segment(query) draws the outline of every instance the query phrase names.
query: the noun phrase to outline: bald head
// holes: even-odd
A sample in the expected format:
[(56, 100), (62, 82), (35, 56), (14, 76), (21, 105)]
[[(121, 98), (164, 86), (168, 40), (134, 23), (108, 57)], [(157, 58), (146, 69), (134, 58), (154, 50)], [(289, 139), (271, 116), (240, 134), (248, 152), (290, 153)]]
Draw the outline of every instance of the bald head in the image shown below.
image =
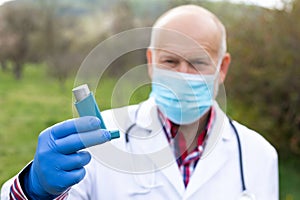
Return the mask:
[[(171, 30), (178, 33), (190, 38), (207, 51), (214, 60), (219, 59), (225, 54), (226, 50), (226, 34), (224, 26), (214, 14), (203, 8), (199, 6), (193, 5), (184, 5), (172, 9), (167, 12), (160, 17), (156, 22), (153, 27), (155, 29), (162, 29)], [(158, 47), (156, 46), (163, 41), (158, 39), (159, 30), (157, 34), (152, 32), (151, 43), (151, 47)], [(179, 42), (177, 40), (172, 42)]]

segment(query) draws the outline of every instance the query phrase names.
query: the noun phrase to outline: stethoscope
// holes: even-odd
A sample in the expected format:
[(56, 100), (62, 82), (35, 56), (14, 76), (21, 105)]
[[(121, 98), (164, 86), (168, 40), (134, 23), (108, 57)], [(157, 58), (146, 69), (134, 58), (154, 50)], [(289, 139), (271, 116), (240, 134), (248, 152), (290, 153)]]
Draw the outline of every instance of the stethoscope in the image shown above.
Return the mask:
[(237, 130), (235, 126), (230, 118), (228, 118), (229, 120), (229, 122), (232, 128), (233, 129), (236, 136), (238, 146), (239, 160), (240, 172), (242, 187), (242, 192), (239, 198), (239, 200), (255, 200), (255, 198), (254, 194), (249, 193), (247, 190), (245, 182), (244, 172), (243, 161), (242, 154), (242, 150), (240, 138)]
[[(242, 192), (239, 197), (238, 200), (254, 200), (256, 199), (254, 194), (249, 193), (246, 186), (244, 172), (243, 162), (243, 158), (241, 142), (239, 134), (233, 122), (230, 118), (228, 118), (231, 126), (234, 131), (236, 138), (238, 146), (239, 162), (240, 174), (241, 178)], [(135, 122), (134, 123), (129, 126), (125, 132), (125, 140), (126, 144), (129, 144), (130, 141), (129, 136), (130, 132), (134, 129), (134, 127), (138, 126)], [(152, 183), (149, 187), (143, 186), (146, 190), (147, 191), (142, 193), (146, 193), (148, 192), (153, 188), (157, 187), (156, 185)], [(136, 122), (137, 116), (137, 114), (140, 108), (141, 104), (140, 104), (135, 113), (135, 120)], [(163, 124), (162, 125), (165, 132), (165, 128)]]

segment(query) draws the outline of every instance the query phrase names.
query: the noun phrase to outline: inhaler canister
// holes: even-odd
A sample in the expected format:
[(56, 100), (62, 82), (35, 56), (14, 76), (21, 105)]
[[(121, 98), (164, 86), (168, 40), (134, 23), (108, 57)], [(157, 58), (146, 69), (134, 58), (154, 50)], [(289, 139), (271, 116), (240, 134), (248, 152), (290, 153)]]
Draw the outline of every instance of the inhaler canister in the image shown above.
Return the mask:
[[(95, 116), (100, 119), (101, 123), (100, 127), (102, 128), (100, 129), (106, 129), (103, 119), (101, 115), (100, 110), (97, 104), (93, 94), (89, 89), (87, 84), (85, 84), (77, 87), (72, 90), (73, 93), (76, 101), (75, 104), (75, 106), (80, 117), (85, 116)], [(111, 135), (111, 139), (119, 138), (120, 136), (119, 131), (117, 130), (113, 131), (109, 131)]]

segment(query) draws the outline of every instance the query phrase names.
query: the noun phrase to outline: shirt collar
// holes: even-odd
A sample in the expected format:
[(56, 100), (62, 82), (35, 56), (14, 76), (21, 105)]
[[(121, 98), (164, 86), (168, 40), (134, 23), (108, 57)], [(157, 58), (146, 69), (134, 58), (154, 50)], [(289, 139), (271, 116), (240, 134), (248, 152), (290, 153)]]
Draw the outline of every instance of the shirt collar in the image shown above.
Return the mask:
[[(162, 112), (158, 109), (158, 112), (159, 118), (163, 125), (164, 131), (169, 143), (171, 142), (171, 141), (176, 135), (180, 126), (180, 125), (174, 123), (165, 116), (164, 116)], [(211, 128), (215, 117), (215, 111), (212, 106), (209, 111), (209, 117), (206, 125), (204, 130), (199, 134), (198, 139), (198, 143), (197, 141), (198, 147), (202, 145), (205, 139), (207, 134)]]

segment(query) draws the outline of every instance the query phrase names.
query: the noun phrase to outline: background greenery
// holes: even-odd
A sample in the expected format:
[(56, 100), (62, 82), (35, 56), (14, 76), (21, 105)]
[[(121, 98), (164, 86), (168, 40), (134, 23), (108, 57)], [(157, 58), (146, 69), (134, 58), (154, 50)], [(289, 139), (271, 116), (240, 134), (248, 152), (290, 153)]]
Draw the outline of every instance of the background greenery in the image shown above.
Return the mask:
[[(227, 28), (228, 38), (228, 49), (232, 56), (232, 62), (228, 77), (225, 84), (227, 97), (227, 112), (235, 119), (256, 130), (269, 140), (276, 148), (279, 154), (280, 180), (280, 198), (286, 200), (300, 199), (300, 169), (300, 70), (299, 66), (300, 60), (300, 23), (296, 23), (300, 16), (300, 0), (295, 0), (287, 4), (280, 10), (273, 10), (224, 2), (212, 3), (204, 1), (186, 0), (163, 1), (159, 0), (147, 1), (131, 0), (127, 1), (119, 0), (108, 1), (98, 0), (59, 0), (43, 1), (25, 0), (7, 3), (0, 7), (0, 142), (0, 184), (18, 172), (27, 163), (33, 158), (38, 135), (43, 129), (65, 119), (73, 117), (71, 90), (73, 86), (75, 74), (82, 61), (89, 51), (100, 42), (112, 35), (131, 28), (151, 26), (157, 16), (171, 7), (185, 3), (192, 3), (202, 5), (213, 11), (224, 23)], [(122, 56), (112, 63), (106, 72), (106, 78), (101, 81), (96, 97), (101, 109), (107, 109), (111, 107), (110, 102), (111, 92), (116, 81), (121, 75), (132, 67), (145, 63), (144, 49)], [(149, 86), (137, 90), (131, 98), (129, 103), (136, 103), (148, 97)]]

